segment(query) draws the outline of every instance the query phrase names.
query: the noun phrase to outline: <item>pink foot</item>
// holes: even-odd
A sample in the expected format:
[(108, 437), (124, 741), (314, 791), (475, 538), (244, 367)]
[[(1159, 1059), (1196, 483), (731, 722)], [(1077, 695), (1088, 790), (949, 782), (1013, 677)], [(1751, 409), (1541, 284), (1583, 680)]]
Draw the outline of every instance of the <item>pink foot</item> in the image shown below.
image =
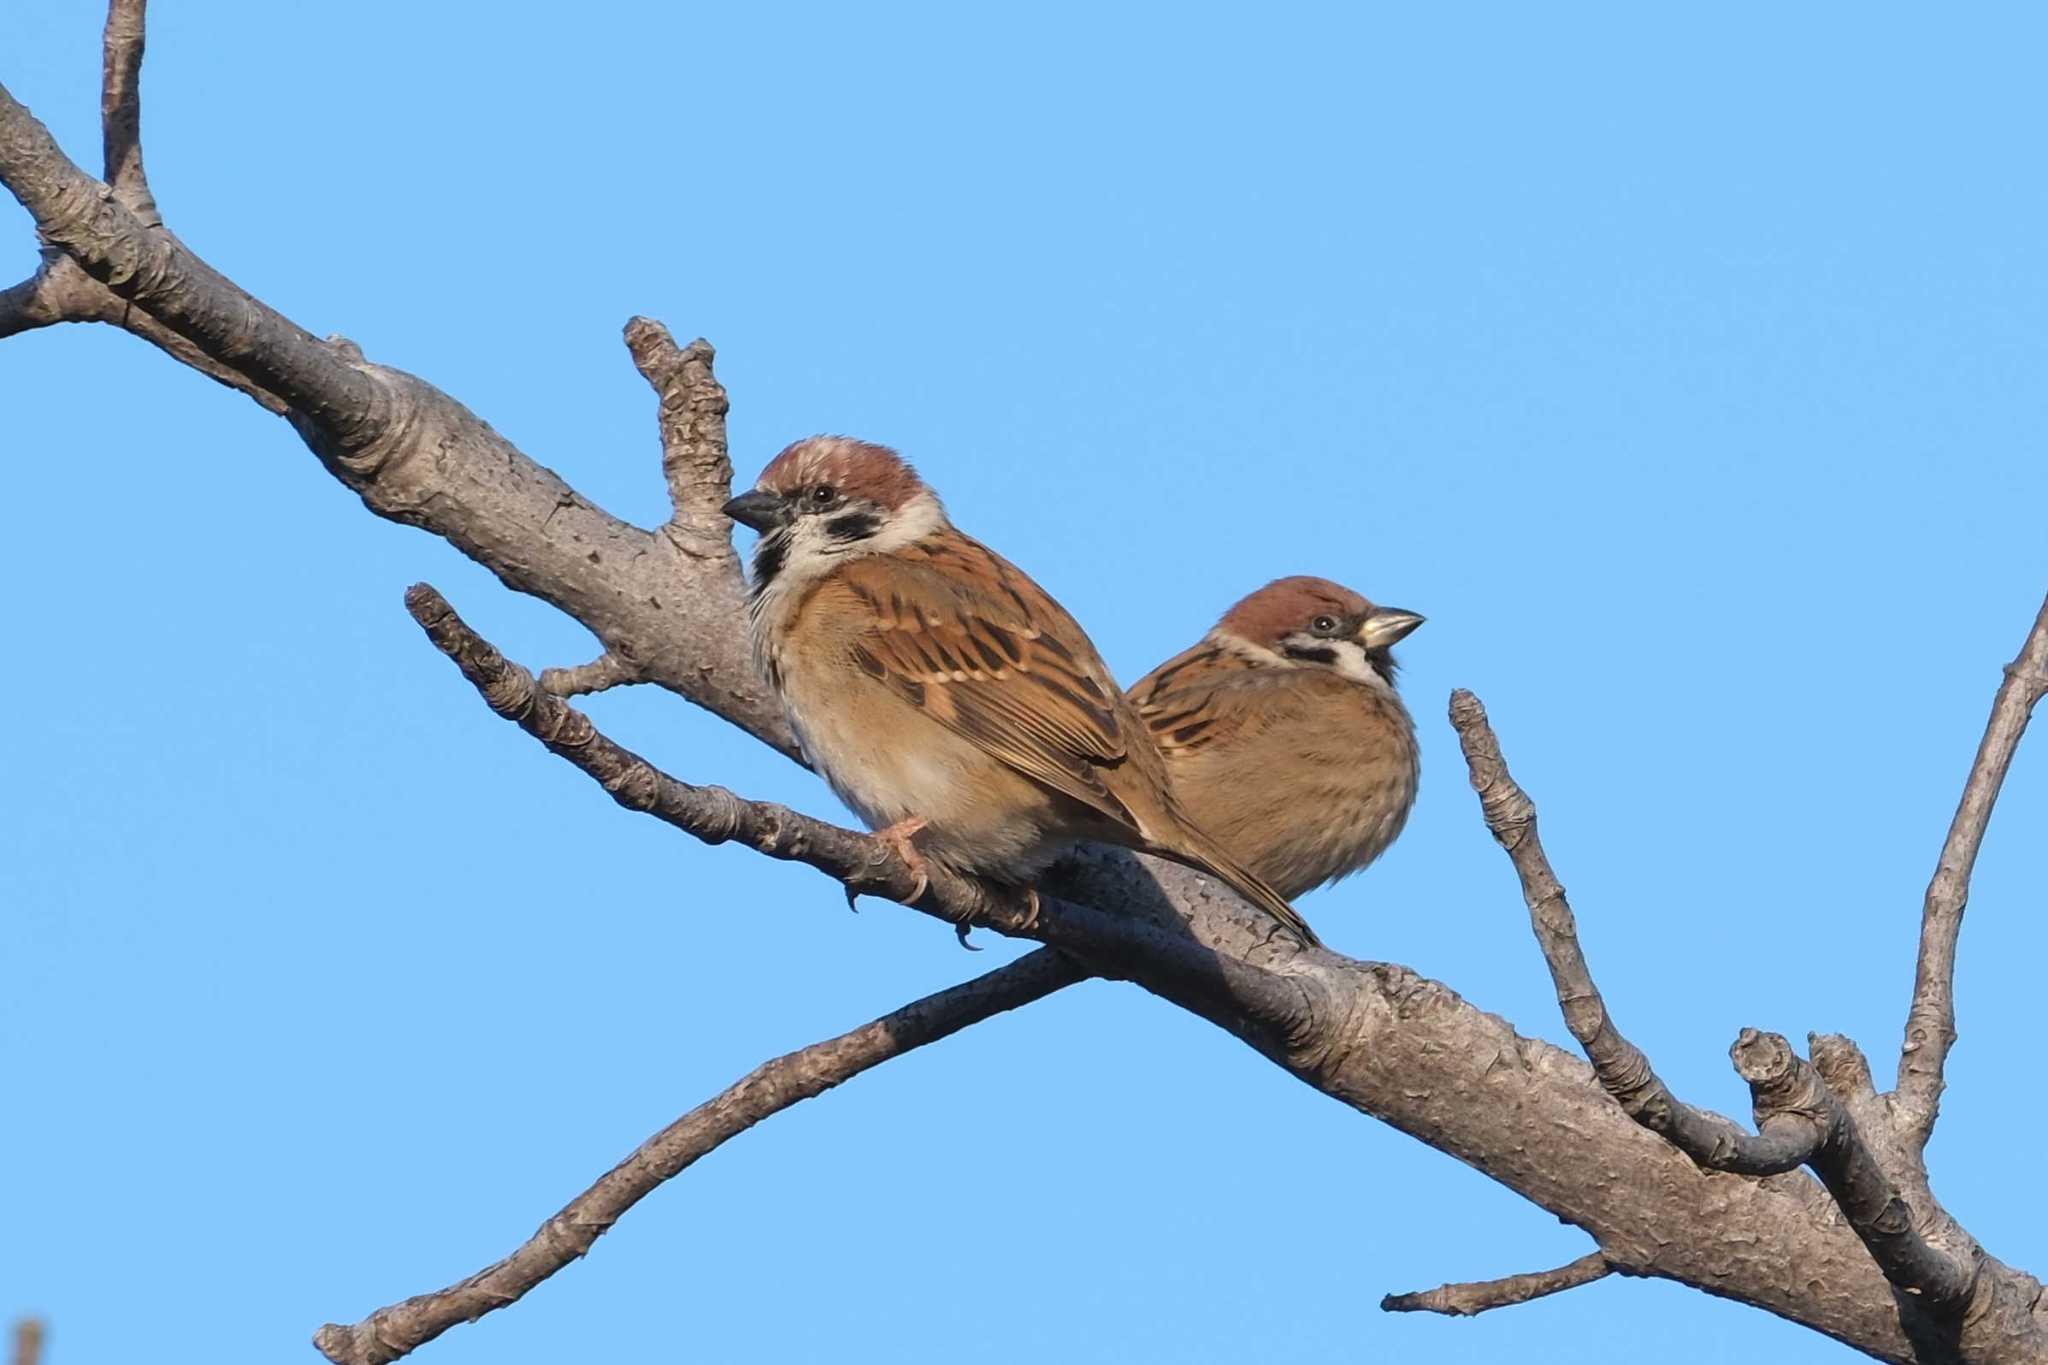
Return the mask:
[(913, 904), (923, 897), (929, 886), (928, 866), (923, 854), (914, 846), (913, 837), (929, 824), (925, 818), (913, 817), (898, 822), (876, 832), (876, 837), (884, 842), (917, 875), (916, 887), (902, 903)]

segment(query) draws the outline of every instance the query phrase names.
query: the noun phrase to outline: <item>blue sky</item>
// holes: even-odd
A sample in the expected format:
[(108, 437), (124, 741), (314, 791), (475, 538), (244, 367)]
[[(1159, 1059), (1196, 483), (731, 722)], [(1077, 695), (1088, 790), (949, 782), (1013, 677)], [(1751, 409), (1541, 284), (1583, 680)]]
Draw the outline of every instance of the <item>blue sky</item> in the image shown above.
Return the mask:
[[(436, 381), (613, 512), (648, 523), (664, 512), (650, 398), (617, 337), (634, 312), (717, 343), (744, 475), (794, 436), (834, 429), (898, 444), (946, 495), (958, 521), (1031, 570), (1079, 616), (1125, 680), (1195, 638), (1233, 597), (1279, 573), (1319, 572), (1430, 617), (1402, 651), (1426, 769), (1411, 829), (1378, 867), (1302, 906), (1336, 948), (1432, 973), (1529, 1033), (1567, 1043), (1506, 862), (1483, 830), (1443, 710), (1453, 685), (1479, 692), (1529, 790), (1615, 1016), (1690, 1100), (1742, 1112), (1725, 1049), (1740, 1026), (1852, 1033), (1889, 1077), (1910, 982), (1918, 903), (1997, 681), (2043, 594), (2044, 106), (2036, 10), (1733, 6), (1690, 17), (1619, 7), (950, 9), (592, 4), (539, 16), (478, 5), (215, 3), (155, 15), (145, 84), (148, 166), (183, 240), (299, 322)], [(855, 917), (819, 877), (637, 820), (483, 708), (401, 611), (402, 587), (427, 578), (509, 653), (535, 667), (587, 658), (589, 637), (420, 533), (373, 520), (274, 418), (118, 333), (68, 327), (0, 346), (11, 520), (0, 546), (16, 716), (0, 733), (0, 1035), (11, 1094), (0, 1310), (49, 1316), (52, 1365), (120, 1359), (183, 1340), (220, 1359), (313, 1359), (308, 1334), (492, 1261), (642, 1138), (759, 1062), (991, 966), (1017, 950), (962, 954), (942, 925), (879, 903)], [(512, 1308), (423, 1349), (420, 1361), (1365, 1359), (1845, 1361), (1846, 1349), (1753, 1311), (1661, 1283), (1616, 1280), (1471, 1322), (1379, 1314), (1380, 1294), (1564, 1262), (1589, 1241), (1458, 1164), (1314, 1094), (1215, 1030), (1122, 985), (1091, 983), (896, 1062), (737, 1139), (637, 1208), (590, 1256)], [(2048, 1270), (2048, 1231), (2009, 1173), (2044, 1114), (2037, 1045), (2048, 764), (2040, 735), (2019, 757), (1982, 857), (1961, 950), (1961, 1039), (1932, 1159), (1939, 1195), (2005, 1261)], [(823, 785), (673, 697), (638, 689), (594, 700), (601, 724), (679, 774), (839, 815)], [(96, 155), (97, 14), (85, 4), (11, 6), (0, 20), (0, 76), (82, 161)], [(0, 227), (16, 275), (34, 260), (28, 220), (8, 203)]]

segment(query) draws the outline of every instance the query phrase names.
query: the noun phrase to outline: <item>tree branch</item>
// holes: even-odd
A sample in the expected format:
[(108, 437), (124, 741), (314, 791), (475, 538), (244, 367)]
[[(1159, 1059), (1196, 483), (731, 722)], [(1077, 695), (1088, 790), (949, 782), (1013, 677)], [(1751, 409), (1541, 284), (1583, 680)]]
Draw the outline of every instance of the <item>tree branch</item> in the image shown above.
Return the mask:
[(639, 680), (633, 669), (616, 655), (608, 651), (594, 660), (568, 668), (551, 667), (543, 670), (537, 682), (541, 689), (555, 696), (564, 697), (597, 693)]
[(43, 1322), (35, 1318), (25, 1317), (16, 1321), (13, 1342), (12, 1357), (13, 1365), (40, 1365), (45, 1333)]
[(1961, 798), (1925, 896), (1913, 998), (1906, 1023), (1894, 1108), (1912, 1145), (1923, 1148), (1937, 1120), (1946, 1058), (1955, 1040), (1954, 975), (1957, 943), (1973, 869), (1993, 807), (2034, 706), (2048, 690), (2048, 599), (2044, 603), (2018, 655), (2006, 669)]
[(144, 50), (146, 0), (111, 0), (103, 40), (102, 121), (105, 182), (144, 227), (161, 227), (162, 221), (146, 179), (142, 156), (141, 132), (140, 73)]
[[(1809, 1163), (1891, 1284), (1924, 1302), (1937, 1315), (1959, 1315), (1968, 1302), (1976, 1279), (1975, 1257), (1965, 1262), (1949, 1256), (1921, 1238), (1910, 1212), (1847, 1108), (1810, 1064), (1799, 1058), (1784, 1037), (1744, 1028), (1730, 1051), (1737, 1070), (1751, 1084), (1759, 1126), (1782, 1113), (1819, 1126), (1823, 1137)], [(1816, 1035), (1809, 1043), (1818, 1057), (1824, 1044)]]
[(1492, 1309), (1517, 1305), (1598, 1281), (1615, 1272), (1616, 1267), (1598, 1250), (1559, 1267), (1486, 1281), (1449, 1283), (1427, 1291), (1384, 1296), (1380, 1305), (1383, 1311), (1396, 1312), (1426, 1311), (1452, 1316), (1473, 1316)]
[(1541, 846), (1533, 802), (1511, 777), (1481, 702), (1462, 688), (1451, 695), (1450, 712), (1488, 828), (1509, 855), (1520, 880), (1533, 929), (1549, 969), (1565, 1023), (1593, 1065), (1601, 1085), (1631, 1117), (1709, 1169), (1749, 1175), (1777, 1174), (1797, 1168), (1814, 1152), (1822, 1137), (1818, 1127), (1790, 1108), (1775, 1110), (1754, 1136), (1723, 1117), (1679, 1101), (1655, 1071), (1645, 1054), (1622, 1035), (1608, 1012), (1578, 942), (1575, 916)]
[(664, 475), (670, 491), (673, 513), (664, 529), (687, 556), (715, 561), (720, 570), (738, 575), (738, 561), (732, 543), (732, 524), (720, 509), (730, 496), (733, 474), (726, 437), (727, 394), (713, 373), (714, 347), (701, 337), (679, 350), (667, 328), (654, 320), (636, 316), (626, 324), (625, 339), (636, 366), (659, 396), (659, 425)]
[(1889, 1281), (1939, 1314), (1959, 1313), (1973, 1286), (1976, 1272), (1929, 1245), (1916, 1231), (1906, 1207), (1848, 1114), (1811, 1066), (1781, 1036), (1744, 1029), (1731, 1049), (1731, 1059), (1752, 1090), (1758, 1135), (1747, 1134), (1726, 1119), (1687, 1106), (1659, 1079), (1644, 1054), (1621, 1035), (1607, 1013), (1577, 940), (1575, 918), (1541, 847), (1533, 802), (1511, 777), (1481, 702), (1463, 689), (1453, 693), (1450, 711), (1487, 824), (1515, 867), (1569, 1028), (1592, 1062), (1602, 1085), (1633, 1118), (1709, 1169), (1748, 1175), (1778, 1174), (1809, 1162)]
[(166, 232), (149, 228), (115, 197), (111, 189), (70, 163), (42, 124), (0, 86), (0, 177), (33, 217), (44, 240), (60, 248), (94, 278), (248, 380), (274, 394), (334, 436), (343, 452), (358, 453), (397, 416), (380, 386), (317, 339), (231, 283)]
[(854, 1030), (769, 1061), (662, 1130), (541, 1226), (532, 1238), (506, 1258), (448, 1288), (383, 1308), (352, 1326), (328, 1324), (313, 1338), (317, 1347), (334, 1365), (388, 1365), (450, 1328), (510, 1304), (590, 1250), (595, 1241), (637, 1202), (723, 1143), (766, 1118), (832, 1088), (876, 1065), (1083, 980), (1089, 974), (1060, 952), (1043, 947), (993, 972), (904, 1006)]
[[(30, 211), (46, 238), (94, 279), (108, 306), (85, 315), (141, 334), (184, 362), (283, 411), (326, 467), (376, 514), (438, 534), (514, 588), (553, 603), (590, 629), (640, 676), (707, 708), (793, 758), (797, 749), (779, 705), (767, 692), (730, 627), (744, 599), (736, 563), (729, 574), (695, 561), (683, 567), (672, 543), (604, 513), (443, 392), (409, 374), (366, 363), (352, 346), (324, 343), (243, 292), (161, 230), (148, 230), (101, 185), (65, 159), (40, 123), (0, 87), (0, 179)], [(11, 290), (12, 308), (0, 307), (0, 334), (55, 319)]]
[[(880, 839), (817, 820), (776, 804), (748, 801), (725, 789), (683, 783), (603, 735), (584, 713), (539, 687), (533, 676), (475, 633), (432, 587), (419, 583), (405, 594), (409, 613), (495, 710), (597, 781), (621, 806), (649, 814), (707, 843), (738, 842), (775, 859), (802, 862), (839, 881), (849, 896), (883, 895), (965, 930), (982, 926), (1006, 935), (1039, 939), (1081, 958), (1096, 974), (1127, 978), (1271, 1046), (1303, 1021), (1301, 991), (1264, 966), (1229, 954), (1195, 936), (1159, 884), (1128, 880), (1101, 903), (1120, 907), (1116, 913), (1041, 890), (1035, 901), (1013, 890), (993, 887), (932, 863), (921, 895), (918, 876)], [(1260, 924), (1263, 918), (1226, 893), (1232, 930)], [(1272, 953), (1284, 963), (1300, 948), (1292, 939), (1261, 929)], [(1079, 879), (1083, 892), (1100, 895), (1102, 883), (1084, 874)], [(1040, 885), (1054, 890), (1064, 885), (1058, 870)]]

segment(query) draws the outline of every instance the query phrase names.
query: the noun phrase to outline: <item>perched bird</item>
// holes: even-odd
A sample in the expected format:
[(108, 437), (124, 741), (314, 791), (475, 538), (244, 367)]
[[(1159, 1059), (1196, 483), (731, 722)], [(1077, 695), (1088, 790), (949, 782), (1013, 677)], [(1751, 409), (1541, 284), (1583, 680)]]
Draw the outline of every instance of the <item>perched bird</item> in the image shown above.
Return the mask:
[(1353, 591), (1321, 578), (1291, 577), (1274, 581), (1234, 605), (1201, 642), (1156, 668), (1128, 692), (1166, 759), (1175, 794), (1194, 821), (1278, 890), (1290, 897), (1362, 869), (1376, 859), (1400, 833), (1416, 794), (1420, 766), (1413, 723), (1395, 690), (1390, 647), (1424, 623), (1417, 613), (1375, 605)]
[(926, 856), (964, 873), (1022, 887), (1076, 840), (1092, 840), (1158, 854), (1218, 877), (1309, 943), (1318, 941), (1284, 898), (1238, 863), (1186, 816), (1170, 792), (1162, 758), (1081, 627), (1029, 577), (951, 524), (936, 495), (895, 451), (843, 437), (819, 436), (793, 443), (766, 466), (754, 489), (725, 503), (725, 515), (761, 533), (751, 559), (750, 622), (755, 661), (780, 696), (805, 755), (846, 803), (924, 876)]

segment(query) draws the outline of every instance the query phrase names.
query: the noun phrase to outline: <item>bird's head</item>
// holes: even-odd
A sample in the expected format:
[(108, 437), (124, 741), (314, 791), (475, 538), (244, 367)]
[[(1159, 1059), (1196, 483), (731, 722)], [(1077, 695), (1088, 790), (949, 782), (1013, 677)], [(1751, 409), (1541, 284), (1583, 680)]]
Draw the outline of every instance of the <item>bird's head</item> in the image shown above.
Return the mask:
[(947, 525), (939, 500), (908, 463), (888, 447), (844, 437), (820, 435), (792, 443), (767, 464), (752, 489), (724, 503), (723, 514), (761, 534), (753, 555), (755, 595), (787, 575), (814, 573), (832, 559), (858, 553), (882, 553), (910, 543)]
[(1398, 608), (1378, 606), (1356, 592), (1325, 579), (1307, 576), (1277, 579), (1239, 601), (1219, 620), (1215, 633), (1286, 666), (1331, 669), (1355, 681), (1392, 684), (1396, 668), (1390, 648), (1425, 622), (1421, 615)]

